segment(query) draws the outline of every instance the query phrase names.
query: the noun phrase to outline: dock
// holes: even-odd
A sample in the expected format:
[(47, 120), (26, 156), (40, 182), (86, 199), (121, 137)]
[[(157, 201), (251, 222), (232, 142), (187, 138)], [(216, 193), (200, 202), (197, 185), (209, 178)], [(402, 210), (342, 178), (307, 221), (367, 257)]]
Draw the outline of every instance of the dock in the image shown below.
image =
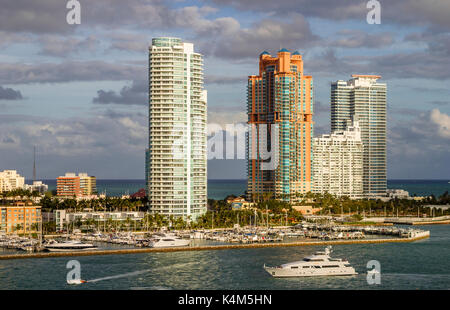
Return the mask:
[(398, 224), (405, 225), (429, 225), (450, 224), (450, 216), (440, 216), (442, 217), (426, 218), (390, 218), (392, 219), (387, 218), (383, 221), (386, 223)]
[(310, 241), (291, 242), (269, 243), (234, 244), (222, 245), (182, 247), (162, 248), (148, 248), (128, 249), (100, 250), (69, 252), (57, 252), (21, 254), (0, 255), (0, 260), (22, 259), (37, 258), (70, 257), (90, 256), (101, 255), (112, 255), (135, 254), (149, 253), (168, 252), (199, 251), (224, 250), (262, 248), (285, 247), (308, 246), (331, 245), (358, 244), (374, 244), (387, 243), (410, 242), (428, 238), (430, 235), (430, 231), (424, 231), (408, 238), (385, 238), (375, 239), (353, 240), (332, 240)]

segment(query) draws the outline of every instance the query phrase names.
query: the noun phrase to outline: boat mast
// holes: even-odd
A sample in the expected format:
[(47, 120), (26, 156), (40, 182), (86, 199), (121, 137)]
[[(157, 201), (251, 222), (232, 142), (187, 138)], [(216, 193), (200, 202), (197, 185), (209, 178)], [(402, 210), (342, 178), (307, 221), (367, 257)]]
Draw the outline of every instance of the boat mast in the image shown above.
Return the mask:
[(41, 215), (39, 223), (39, 245), (41, 248), (42, 244), (42, 212), (41, 210)]

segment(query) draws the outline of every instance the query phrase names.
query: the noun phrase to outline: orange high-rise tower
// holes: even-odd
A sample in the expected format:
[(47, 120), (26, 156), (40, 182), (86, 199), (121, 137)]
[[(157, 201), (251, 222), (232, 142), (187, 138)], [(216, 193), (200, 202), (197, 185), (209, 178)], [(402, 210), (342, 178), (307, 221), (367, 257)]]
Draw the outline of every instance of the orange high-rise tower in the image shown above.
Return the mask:
[[(297, 52), (291, 53), (285, 49), (281, 49), (275, 58), (265, 51), (260, 54), (259, 67), (259, 75), (253, 75), (248, 77), (247, 108), (249, 129), (247, 137), (248, 175), (247, 197), (253, 201), (266, 199), (270, 197), (290, 202), (295, 201), (299, 194), (311, 191), (311, 167), (313, 127), (313, 86), (312, 77), (304, 75), (302, 56)], [(277, 158), (268, 159), (264, 154), (264, 148)], [(276, 162), (272, 169), (267, 169), (267, 161)], [(263, 130), (259, 127), (264, 127), (268, 130)]]

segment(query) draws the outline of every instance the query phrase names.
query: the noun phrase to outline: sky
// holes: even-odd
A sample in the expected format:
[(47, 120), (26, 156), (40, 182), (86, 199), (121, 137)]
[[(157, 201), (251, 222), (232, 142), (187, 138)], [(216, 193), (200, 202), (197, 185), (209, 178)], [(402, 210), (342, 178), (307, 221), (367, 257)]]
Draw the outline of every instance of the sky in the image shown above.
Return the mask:
[[(221, 124), (246, 122), (246, 78), (258, 72), (258, 55), (265, 50), (274, 55), (281, 48), (299, 51), (303, 56), (305, 74), (313, 75), (315, 92), (314, 132), (316, 136), (330, 132), (330, 82), (338, 80), (348, 80), (352, 74), (378, 74), (388, 87), (388, 179), (450, 179), (450, 0), (381, 0), (381, 24), (368, 24), (366, 17), (369, 11), (366, 0), (172, 0), (81, 0), (81, 24), (69, 25), (66, 20), (67, 0), (2, 0), (0, 15), (0, 170), (14, 169), (30, 180), (33, 169), (33, 145), (37, 146), (37, 178), (52, 179), (67, 172), (86, 172), (100, 179), (144, 179), (145, 149), (148, 143), (148, 47), (153, 37), (172, 36), (194, 43), (195, 51), (204, 55), (205, 88), (208, 92), (208, 122)], [(208, 178), (213, 179), (246, 179), (245, 160), (216, 160), (208, 162)]]

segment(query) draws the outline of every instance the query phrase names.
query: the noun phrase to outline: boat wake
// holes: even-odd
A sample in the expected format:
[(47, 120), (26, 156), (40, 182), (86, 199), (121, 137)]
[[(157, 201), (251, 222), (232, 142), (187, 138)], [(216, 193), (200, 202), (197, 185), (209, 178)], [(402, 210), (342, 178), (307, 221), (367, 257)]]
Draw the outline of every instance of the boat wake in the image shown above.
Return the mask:
[(393, 273), (382, 273), (382, 276), (398, 277), (411, 278), (425, 278), (446, 279), (450, 278), (450, 274), (417, 274)]
[(178, 264), (162, 267), (156, 267), (152, 269), (148, 269), (136, 271), (133, 272), (116, 275), (99, 278), (85, 281), (88, 283), (93, 283), (108, 280), (110, 280), (135, 276), (153, 271), (158, 271), (176, 268), (181, 268), (186, 267), (190, 265), (199, 264), (195, 262), (191, 262), (193, 263), (184, 263)]
[(139, 275), (145, 273), (152, 271), (154, 269), (148, 269), (144, 270), (127, 273), (111, 276), (100, 278), (89, 280), (86, 281), (89, 283), (93, 283), (106, 280), (109, 280), (122, 278)]
[(169, 287), (157, 286), (153, 286), (149, 287), (132, 287), (129, 289), (134, 290), (171, 290), (173, 289)]

